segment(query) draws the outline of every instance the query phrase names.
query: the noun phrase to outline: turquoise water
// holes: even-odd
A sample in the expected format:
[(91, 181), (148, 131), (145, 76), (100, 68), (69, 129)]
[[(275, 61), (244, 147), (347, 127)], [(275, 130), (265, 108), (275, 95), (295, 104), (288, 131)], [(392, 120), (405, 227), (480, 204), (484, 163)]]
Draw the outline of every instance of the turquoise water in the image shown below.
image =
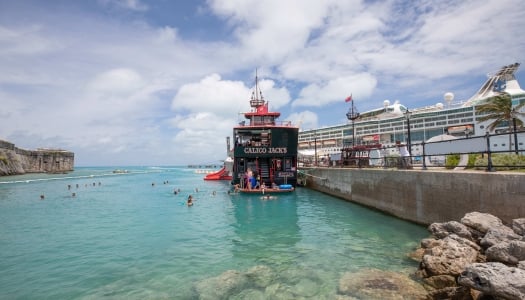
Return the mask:
[[(315, 285), (315, 290), (304, 292), (312, 298), (331, 298), (336, 295), (341, 274), (372, 268), (413, 274), (418, 265), (406, 257), (428, 233), (425, 228), (301, 187), (294, 194), (280, 195), (274, 200), (263, 200), (254, 195), (228, 195), (229, 182), (211, 182), (202, 180), (203, 176), (188, 168), (128, 168), (128, 174), (112, 174), (112, 168), (77, 168), (74, 172), (63, 175), (38, 174), (6, 177), (0, 177), (0, 299), (197, 299), (214, 291), (213, 280), (231, 270), (242, 272), (263, 267), (273, 272), (271, 280), (293, 292), (299, 284)], [(192, 208), (183, 203), (190, 193), (196, 199)]]

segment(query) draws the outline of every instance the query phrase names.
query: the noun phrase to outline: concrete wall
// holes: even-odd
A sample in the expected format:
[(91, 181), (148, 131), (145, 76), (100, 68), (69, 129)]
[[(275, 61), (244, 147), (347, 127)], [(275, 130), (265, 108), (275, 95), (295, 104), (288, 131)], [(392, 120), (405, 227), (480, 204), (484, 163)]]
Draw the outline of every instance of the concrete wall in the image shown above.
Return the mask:
[(525, 217), (525, 173), (470, 171), (446, 171), (378, 169), (302, 168), (301, 172), (307, 173), (307, 187), (360, 204), (373, 208), (406, 220), (426, 225), (436, 222), (444, 222), (452, 220), (460, 220), (466, 213), (474, 211), (490, 213), (500, 218), (507, 223), (511, 223), (512, 219)]

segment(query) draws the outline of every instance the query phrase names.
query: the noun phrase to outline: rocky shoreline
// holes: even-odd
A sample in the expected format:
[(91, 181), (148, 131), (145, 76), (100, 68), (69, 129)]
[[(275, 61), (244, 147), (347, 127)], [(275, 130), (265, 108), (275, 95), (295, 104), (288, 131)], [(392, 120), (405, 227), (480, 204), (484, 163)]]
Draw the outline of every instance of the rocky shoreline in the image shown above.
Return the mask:
[(422, 240), (419, 248), (408, 256), (419, 262), (418, 271), (396, 272), (374, 269), (366, 269), (341, 274), (336, 289), (326, 293), (330, 288), (323, 285), (322, 280), (312, 272), (309, 277), (297, 276), (302, 270), (291, 270), (280, 272), (268, 266), (260, 265), (245, 271), (229, 270), (215, 277), (207, 278), (195, 283), (193, 290), (194, 296), (199, 299), (332, 299), (345, 300), (368, 299), (447, 299), (462, 300), (525, 299), (525, 218), (515, 219), (508, 227), (499, 218), (487, 213), (472, 212), (465, 215), (459, 222), (453, 221), (431, 224), (428, 228), (432, 236)]
[(428, 228), (433, 237), (421, 240), (421, 247), (412, 256), (421, 262), (416, 275), (421, 278), (429, 290), (429, 299), (525, 299), (525, 218), (514, 219), (508, 227), (499, 218), (487, 213), (472, 212), (465, 215), (460, 222), (452, 221), (441, 223), (433, 223)]

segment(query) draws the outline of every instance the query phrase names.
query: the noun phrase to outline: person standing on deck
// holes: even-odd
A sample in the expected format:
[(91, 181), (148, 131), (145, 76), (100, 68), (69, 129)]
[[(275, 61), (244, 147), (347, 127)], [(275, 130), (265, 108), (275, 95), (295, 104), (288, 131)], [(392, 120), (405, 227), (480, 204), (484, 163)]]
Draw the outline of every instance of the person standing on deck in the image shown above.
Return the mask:
[(405, 144), (401, 144), (398, 140), (395, 145), (399, 148), (399, 152), (401, 157), (401, 164), (402, 168), (407, 169), (410, 167), (410, 154)]
[(252, 186), (251, 181), (252, 183), (253, 173), (251, 169), (252, 168), (248, 168), (246, 172), (246, 182), (245, 187), (250, 190), (251, 190)]

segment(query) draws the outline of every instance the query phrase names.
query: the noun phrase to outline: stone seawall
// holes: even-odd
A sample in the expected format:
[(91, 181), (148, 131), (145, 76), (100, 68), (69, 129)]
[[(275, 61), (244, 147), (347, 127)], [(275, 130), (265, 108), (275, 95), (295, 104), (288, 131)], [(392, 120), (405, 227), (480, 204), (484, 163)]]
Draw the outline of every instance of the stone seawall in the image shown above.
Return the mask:
[(467, 213), (474, 211), (489, 213), (498, 217), (508, 224), (514, 219), (525, 217), (525, 173), (503, 172), (461, 171), (371, 169), (317, 168), (301, 168), (300, 172), (307, 173), (307, 187), (372, 208), (379, 210), (397, 217), (417, 223), (427, 225), (436, 222), (443, 222), (453, 220), (459, 220)]
[(61, 173), (71, 171), (73, 171), (74, 165), (74, 153), (69, 151), (54, 149), (47, 149), (27, 150), (15, 147), (14, 144), (0, 140), (0, 176), (11, 175), (16, 175), (28, 173)]

